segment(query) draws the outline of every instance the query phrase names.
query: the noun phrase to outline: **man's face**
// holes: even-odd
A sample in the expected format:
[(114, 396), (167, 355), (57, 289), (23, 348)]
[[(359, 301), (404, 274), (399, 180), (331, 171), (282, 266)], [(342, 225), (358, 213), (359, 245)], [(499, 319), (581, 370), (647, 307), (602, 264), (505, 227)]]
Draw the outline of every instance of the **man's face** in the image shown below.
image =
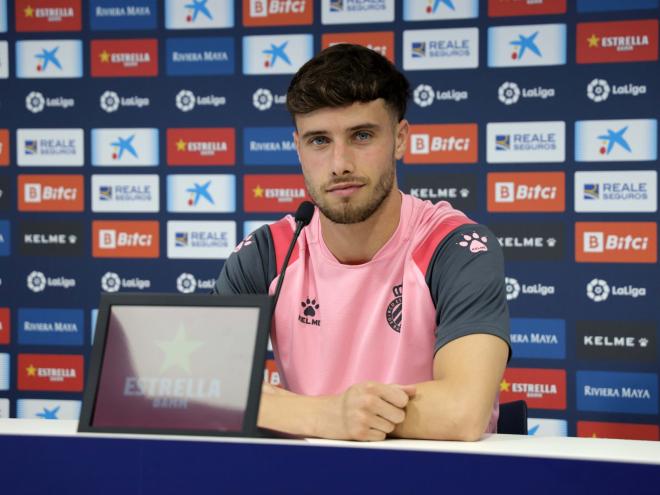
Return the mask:
[(398, 123), (381, 98), (367, 103), (355, 103), (347, 107), (333, 108), (323, 108), (309, 113), (296, 116), (296, 130), (294, 137), (308, 192), (321, 211), (327, 218), (336, 223), (346, 224), (362, 222), (375, 212), (396, 186), (395, 171), (396, 160), (404, 156), (409, 124), (404, 120)]

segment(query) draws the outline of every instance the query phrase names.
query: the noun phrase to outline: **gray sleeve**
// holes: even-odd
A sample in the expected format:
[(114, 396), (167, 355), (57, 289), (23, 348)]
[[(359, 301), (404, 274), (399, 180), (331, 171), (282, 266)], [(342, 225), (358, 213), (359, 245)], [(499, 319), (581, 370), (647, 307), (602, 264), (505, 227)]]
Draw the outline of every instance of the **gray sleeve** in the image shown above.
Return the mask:
[(225, 263), (217, 280), (212, 293), (220, 295), (250, 294), (267, 294), (270, 284), (276, 275), (275, 253), (269, 227), (264, 225), (248, 236), (239, 245), (239, 249), (231, 254)]
[(434, 352), (452, 340), (469, 334), (482, 333), (492, 334), (501, 338), (509, 345), (509, 360), (511, 355), (509, 319), (504, 280), (504, 263), (502, 250), (495, 235), (484, 226), (471, 224), (459, 227), (450, 233), (438, 246), (435, 251), (425, 277), (436, 308), (436, 338)]

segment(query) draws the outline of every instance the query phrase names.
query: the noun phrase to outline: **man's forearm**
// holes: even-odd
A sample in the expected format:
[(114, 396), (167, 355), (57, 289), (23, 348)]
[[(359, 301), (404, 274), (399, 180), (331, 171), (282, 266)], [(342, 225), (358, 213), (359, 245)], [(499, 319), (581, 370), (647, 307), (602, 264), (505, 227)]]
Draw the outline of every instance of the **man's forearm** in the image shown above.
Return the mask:
[(440, 440), (450, 440), (471, 441), (478, 440), (484, 432), (488, 423), (492, 402), (489, 407), (482, 401), (478, 401), (465, 396), (465, 391), (458, 390), (459, 386), (440, 380), (436, 380), (416, 384), (416, 395), (407, 403), (405, 420), (396, 427), (391, 436), (395, 437)]
[(299, 395), (273, 387), (275, 390), (266, 390), (262, 391), (258, 421), (258, 426), (291, 434), (309, 437), (324, 436), (320, 427), (325, 421), (330, 409), (327, 404), (331, 397), (311, 397)]

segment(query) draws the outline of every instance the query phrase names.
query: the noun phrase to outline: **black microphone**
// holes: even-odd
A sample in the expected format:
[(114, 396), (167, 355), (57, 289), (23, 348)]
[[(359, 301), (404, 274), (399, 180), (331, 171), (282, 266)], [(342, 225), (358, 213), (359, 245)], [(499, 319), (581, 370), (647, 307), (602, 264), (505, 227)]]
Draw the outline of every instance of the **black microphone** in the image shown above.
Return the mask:
[(287, 267), (294, 247), (302, 229), (310, 223), (314, 213), (314, 205), (308, 201), (304, 201), (299, 206), (294, 216), (296, 224), (296, 228), (283, 263), (282, 268), (275, 291), (273, 301), (271, 313), (271, 319), (272, 319), (279, 296)]

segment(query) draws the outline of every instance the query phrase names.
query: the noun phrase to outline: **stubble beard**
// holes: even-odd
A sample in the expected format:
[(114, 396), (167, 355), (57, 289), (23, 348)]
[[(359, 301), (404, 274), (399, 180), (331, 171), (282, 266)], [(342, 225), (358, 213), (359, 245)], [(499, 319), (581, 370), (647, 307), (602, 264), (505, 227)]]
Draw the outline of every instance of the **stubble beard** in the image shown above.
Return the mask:
[[(305, 177), (306, 187), (313, 201), (326, 218), (335, 223), (340, 224), (353, 224), (363, 222), (373, 215), (379, 208), (392, 191), (395, 177), (395, 167), (394, 163), (385, 173), (381, 175), (373, 190), (373, 194), (362, 204), (355, 204), (354, 198), (341, 198), (340, 204), (336, 206), (330, 206), (324, 199), (323, 194), (319, 191), (325, 189), (327, 185), (322, 186), (318, 189), (314, 188)], [(331, 182), (335, 184), (350, 182), (355, 182), (356, 177), (343, 177), (341, 179)], [(367, 181), (363, 187), (368, 187), (371, 183)]]

